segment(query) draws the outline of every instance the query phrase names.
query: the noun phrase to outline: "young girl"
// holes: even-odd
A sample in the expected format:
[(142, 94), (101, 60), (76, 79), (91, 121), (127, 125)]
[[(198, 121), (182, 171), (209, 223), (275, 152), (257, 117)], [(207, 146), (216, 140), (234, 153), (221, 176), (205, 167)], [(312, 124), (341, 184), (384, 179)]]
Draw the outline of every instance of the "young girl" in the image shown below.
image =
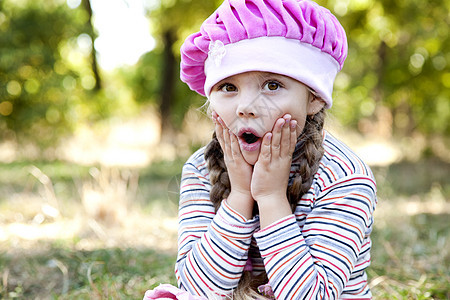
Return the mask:
[(181, 78), (190, 88), (207, 97), (215, 131), (212, 141), (192, 155), (183, 168), (180, 196), (178, 254), (175, 271), (180, 289), (194, 295), (210, 298), (253, 299), (271, 298), (282, 299), (371, 299), (365, 271), (370, 263), (371, 234), (376, 200), (376, 184), (370, 169), (347, 147), (323, 129), (325, 110), (331, 107), (333, 83), (347, 56), (347, 43), (344, 29), (328, 10), (308, 0), (226, 0), (202, 25), (200, 31), (188, 37), (182, 47)]

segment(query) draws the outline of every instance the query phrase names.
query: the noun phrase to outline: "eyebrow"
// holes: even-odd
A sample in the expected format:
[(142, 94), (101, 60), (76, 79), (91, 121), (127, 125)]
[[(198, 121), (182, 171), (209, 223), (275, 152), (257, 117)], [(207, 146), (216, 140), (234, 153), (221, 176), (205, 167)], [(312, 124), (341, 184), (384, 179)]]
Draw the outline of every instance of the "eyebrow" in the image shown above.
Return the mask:
[(286, 77), (286, 76), (280, 74), (269, 72), (261, 72), (260, 76), (264, 78), (277, 77), (279, 78)]

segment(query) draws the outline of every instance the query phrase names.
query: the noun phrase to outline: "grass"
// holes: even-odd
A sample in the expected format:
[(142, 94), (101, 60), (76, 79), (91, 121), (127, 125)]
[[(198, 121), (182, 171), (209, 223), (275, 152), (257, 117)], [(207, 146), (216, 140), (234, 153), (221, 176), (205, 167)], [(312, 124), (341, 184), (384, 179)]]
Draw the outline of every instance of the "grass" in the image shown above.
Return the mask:
[[(0, 165), (0, 298), (7, 299), (142, 299), (145, 291), (163, 283), (175, 283), (173, 271), (176, 254), (176, 237), (177, 189), (182, 165), (181, 161), (155, 163), (146, 169), (109, 169), (92, 166), (87, 167), (64, 162), (18, 162)], [(374, 168), (379, 188), (379, 201), (373, 235), (372, 265), (368, 272), (374, 299), (450, 299), (450, 191), (450, 164), (433, 159), (413, 163), (403, 162), (384, 167)]]
[(69, 299), (142, 299), (145, 290), (156, 286), (159, 281), (169, 282), (175, 284), (173, 276), (172, 277), (174, 256), (149, 249), (144, 250), (115, 248), (101, 249), (89, 251), (75, 250), (71, 247), (64, 247), (64, 242), (41, 245), (42, 249), (37, 251), (16, 251), (10, 254), (1, 256), (1, 266), (4, 281), (8, 282), (8, 286), (3, 286), (3, 298), (8, 299), (27, 299), (46, 298)]

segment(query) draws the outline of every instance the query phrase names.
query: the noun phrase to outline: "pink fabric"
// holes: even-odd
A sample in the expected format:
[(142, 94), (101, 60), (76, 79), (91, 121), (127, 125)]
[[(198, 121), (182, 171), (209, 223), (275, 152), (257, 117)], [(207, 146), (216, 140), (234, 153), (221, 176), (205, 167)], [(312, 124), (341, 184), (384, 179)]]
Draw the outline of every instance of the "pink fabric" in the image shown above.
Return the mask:
[(332, 93), (334, 80), (339, 70), (340, 66), (337, 61), (327, 54), (324, 55), (319, 49), (309, 44), (302, 43), (297, 40), (289, 39), (282, 37), (260, 37), (258, 38), (242, 40), (235, 43), (224, 45), (219, 41), (210, 44), (210, 50), (205, 65), (204, 71), (206, 76), (205, 80), (204, 89), (205, 95), (209, 96), (214, 85), (224, 79), (234, 75), (252, 71), (258, 71), (279, 74), (292, 78), (306, 85), (316, 93), (326, 104), (326, 108), (332, 107)]
[(316, 48), (336, 61), (340, 70), (347, 55), (347, 41), (344, 29), (330, 11), (309, 0), (227, 0), (202, 24), (200, 31), (189, 36), (181, 48), (181, 79), (188, 84), (190, 88), (205, 96), (204, 86), (205, 80), (204, 65), (208, 55), (210, 43), (219, 40), (225, 45), (238, 42), (245, 39), (252, 39), (260, 37), (270, 37), (274, 36), (297, 40), (302, 43), (308, 44)]
[(275, 299), (275, 296), (273, 291), (269, 283), (264, 285), (260, 285), (258, 288), (258, 292), (262, 295), (270, 298)]
[(146, 291), (143, 300), (165, 299), (184, 300), (209, 300), (204, 297), (191, 295), (189, 292), (180, 289), (169, 284), (162, 284), (155, 288), (156, 289)]
[(251, 271), (253, 270), (253, 266), (250, 258), (248, 258), (246, 262), (246, 265), (245, 265), (243, 270), (246, 271)]

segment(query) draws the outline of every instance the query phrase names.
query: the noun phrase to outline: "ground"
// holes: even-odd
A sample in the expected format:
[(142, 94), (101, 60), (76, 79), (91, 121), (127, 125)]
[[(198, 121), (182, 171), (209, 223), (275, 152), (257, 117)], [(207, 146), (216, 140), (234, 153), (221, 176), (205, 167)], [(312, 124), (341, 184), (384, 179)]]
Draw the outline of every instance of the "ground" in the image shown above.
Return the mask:
[[(183, 158), (154, 156), (149, 163), (131, 166), (113, 166), (91, 161), (87, 164), (61, 159), (49, 161), (30, 159), (14, 159), (0, 164), (0, 297), (6, 299), (141, 299), (145, 291), (162, 283), (176, 284), (174, 276), (174, 264), (176, 257), (178, 185)], [(375, 152), (368, 151), (367, 145), (359, 145), (359, 151), (370, 157), (385, 150), (383, 157), (392, 156), (389, 161), (370, 161), (378, 183), (378, 202), (373, 235), (372, 266), (367, 270), (375, 299), (450, 299), (450, 177), (450, 164), (446, 159), (434, 157), (424, 158), (403, 157), (399, 160), (398, 151), (379, 141)]]

